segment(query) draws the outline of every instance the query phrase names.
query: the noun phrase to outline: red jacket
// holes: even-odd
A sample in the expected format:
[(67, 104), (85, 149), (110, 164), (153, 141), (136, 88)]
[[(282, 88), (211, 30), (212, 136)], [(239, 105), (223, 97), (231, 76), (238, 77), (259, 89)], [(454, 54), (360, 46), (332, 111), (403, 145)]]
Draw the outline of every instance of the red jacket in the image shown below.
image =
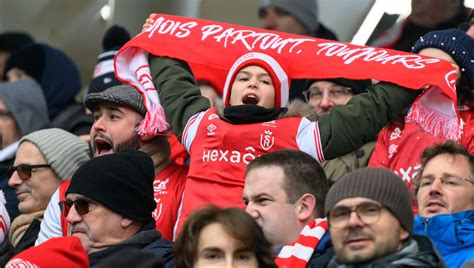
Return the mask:
[[(375, 148), (368, 165), (370, 167), (381, 167), (389, 169), (393, 171), (403, 179), (413, 191), (413, 182), (421, 167), (421, 162), (420, 160), (422, 152), (427, 148), (435, 144), (445, 142), (444, 138), (432, 136), (426, 132), (422, 131), (414, 124), (410, 123), (406, 124), (398, 122), (392, 122), (383, 129), (379, 134)], [(472, 110), (460, 111), (461, 118), (464, 125), (462, 134), (459, 143), (465, 147), (470, 153), (474, 153), (474, 112)], [(414, 199), (414, 210), (417, 214), (417, 207)]]

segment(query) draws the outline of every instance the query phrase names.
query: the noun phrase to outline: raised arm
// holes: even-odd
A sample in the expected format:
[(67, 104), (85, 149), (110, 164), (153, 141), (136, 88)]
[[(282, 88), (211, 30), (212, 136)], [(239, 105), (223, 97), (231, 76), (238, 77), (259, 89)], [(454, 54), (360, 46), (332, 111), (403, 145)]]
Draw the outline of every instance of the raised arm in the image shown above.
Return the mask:
[(333, 108), (329, 114), (320, 117), (318, 122), (324, 155), (327, 160), (346, 154), (358, 148), (364, 144), (375, 139), (378, 132), (391, 120), (400, 113), (414, 101), (421, 91), (406, 89), (393, 84), (385, 83), (379, 83), (369, 88), (367, 92), (353, 97), (346, 106), (337, 106)]
[(173, 131), (180, 140), (186, 124), (191, 117), (199, 112), (204, 111), (210, 108), (210, 104), (208, 99), (202, 96), (190, 69), (185, 62), (169, 58), (161, 57), (157, 57), (150, 55), (149, 60), (150, 68), (155, 87), (159, 91), (160, 99), (165, 111), (165, 113)]

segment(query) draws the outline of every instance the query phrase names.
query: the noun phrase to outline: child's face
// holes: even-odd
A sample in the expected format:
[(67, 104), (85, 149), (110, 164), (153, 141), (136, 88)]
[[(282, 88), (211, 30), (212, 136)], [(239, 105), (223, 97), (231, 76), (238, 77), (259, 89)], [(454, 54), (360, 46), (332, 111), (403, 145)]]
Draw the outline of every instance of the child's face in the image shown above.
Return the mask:
[(255, 104), (267, 108), (274, 108), (275, 98), (275, 90), (271, 76), (261, 67), (254, 65), (250, 65), (241, 69), (237, 74), (231, 88), (230, 106), (246, 104)]
[(435, 48), (426, 48), (421, 50), (418, 54), (432, 57), (447, 61), (456, 69), (457, 75), (457, 80), (458, 82), (461, 76), (460, 68), (452, 57), (447, 53), (442, 50)]

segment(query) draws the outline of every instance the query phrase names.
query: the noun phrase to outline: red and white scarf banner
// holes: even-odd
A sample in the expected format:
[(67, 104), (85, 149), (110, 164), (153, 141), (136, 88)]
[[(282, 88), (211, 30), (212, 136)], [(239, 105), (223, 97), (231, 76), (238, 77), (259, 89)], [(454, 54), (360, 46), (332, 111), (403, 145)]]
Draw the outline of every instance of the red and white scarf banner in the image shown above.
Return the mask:
[[(170, 128), (167, 122), (151, 77), (147, 59), (148, 53), (155, 55), (181, 59), (188, 62), (197, 80), (207, 80), (217, 89), (222, 91), (228, 71), (236, 59), (246, 53), (253, 51), (265, 53), (276, 59), (286, 71), (289, 78), (293, 79), (304, 78), (331, 78), (342, 77), (350, 79), (372, 79), (394, 83), (412, 89), (421, 89), (429, 85), (439, 89), (449, 102), (450, 111), (444, 113), (447, 117), (434, 117), (422, 112), (415, 113), (414, 121), (426, 123), (426, 119), (417, 120), (418, 115), (436, 119), (434, 125), (441, 118), (450, 121), (442, 123), (441, 133), (432, 133), (452, 138), (460, 126), (456, 111), (456, 91), (455, 84), (456, 72), (450, 63), (438, 59), (392, 50), (354, 45), (347, 43), (326, 40), (212, 21), (161, 14), (157, 14), (154, 18), (155, 22), (151, 27), (139, 34), (124, 45), (115, 58), (115, 73), (119, 79), (136, 87), (143, 94), (147, 114), (138, 130), (142, 136), (152, 136), (166, 131)], [(454, 132), (445, 128), (454, 128)]]

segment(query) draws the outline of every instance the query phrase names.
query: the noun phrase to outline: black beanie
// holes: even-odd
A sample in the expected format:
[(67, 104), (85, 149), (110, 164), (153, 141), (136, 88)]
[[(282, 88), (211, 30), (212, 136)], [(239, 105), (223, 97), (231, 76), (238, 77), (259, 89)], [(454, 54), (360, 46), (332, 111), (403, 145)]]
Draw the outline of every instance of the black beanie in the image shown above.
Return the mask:
[(24, 47), (14, 52), (8, 59), (5, 66), (3, 77), (6, 77), (6, 73), (10, 70), (14, 68), (18, 68), (22, 70), (27, 74), (33, 78), (41, 85), (42, 80), (45, 62), (45, 54), (43, 49), (41, 45), (37, 44), (33, 44)]
[(371, 199), (380, 203), (389, 210), (398, 220), (404, 230), (411, 232), (414, 219), (411, 196), (409, 188), (401, 178), (391, 171), (383, 168), (360, 168), (341, 177), (330, 189), (326, 197), (325, 204), (325, 211), (326, 215), (332, 210), (337, 203), (342, 200), (347, 198), (362, 197)]
[(34, 42), (32, 37), (27, 33), (23, 32), (5, 32), (0, 34), (0, 51), (8, 52), (11, 53), (23, 47), (31, 44)]
[(131, 38), (129, 33), (125, 28), (118, 25), (113, 25), (105, 32), (102, 41), (102, 45), (103, 51), (119, 50), (124, 44), (128, 42)]
[(72, 177), (70, 185), (65, 194), (76, 193), (87, 197), (93, 200), (119, 214), (136, 221), (145, 222), (152, 220), (152, 213), (156, 207), (156, 203), (154, 199), (153, 183), (154, 177), (154, 166), (152, 160), (146, 153), (136, 150), (125, 150), (120, 152), (94, 158), (83, 165), (76, 171)]

